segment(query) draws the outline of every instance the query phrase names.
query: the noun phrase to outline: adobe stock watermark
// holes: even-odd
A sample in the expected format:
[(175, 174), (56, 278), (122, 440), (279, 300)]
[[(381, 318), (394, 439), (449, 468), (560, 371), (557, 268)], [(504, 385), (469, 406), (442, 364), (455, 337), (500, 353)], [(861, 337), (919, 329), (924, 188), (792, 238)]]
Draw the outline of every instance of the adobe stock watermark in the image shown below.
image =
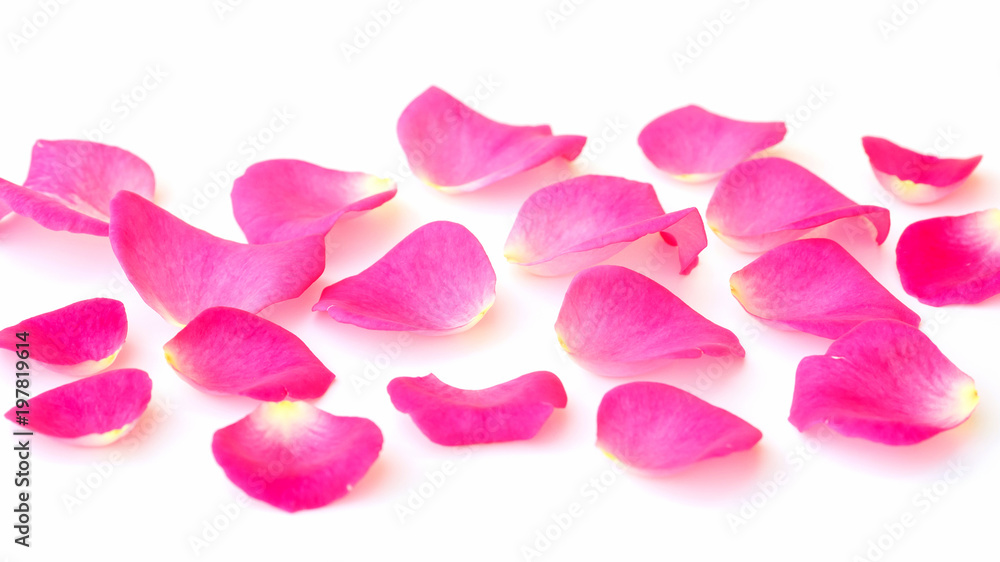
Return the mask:
[(623, 474), (627, 471), (627, 467), (617, 460), (613, 460), (610, 466), (586, 481), (579, 489), (578, 497), (563, 508), (550, 515), (547, 520), (535, 533), (529, 541), (521, 546), (520, 551), (523, 560), (528, 561), (540, 559), (547, 552), (567, 533), (572, 529), (577, 520), (585, 516), (588, 506), (593, 506), (618, 482)]
[(371, 359), (366, 361), (364, 367), (360, 373), (353, 373), (351, 377), (351, 385), (355, 392), (359, 395), (376, 381), (386, 372), (390, 369), (395, 360), (399, 358), (403, 351), (415, 342), (413, 336), (408, 332), (399, 332), (394, 341), (387, 342), (380, 345), (381, 352)]
[(428, 501), (432, 499), (436, 493), (442, 489), (458, 471), (472, 456), (474, 449), (470, 446), (465, 446), (457, 459), (444, 461), (437, 469), (424, 473), (424, 479), (417, 485), (410, 488), (404, 500), (397, 501), (392, 508), (400, 524), (404, 523), (426, 505)]
[(115, 131), (119, 124), (126, 120), (149, 96), (152, 92), (158, 89), (169, 75), (159, 64), (150, 64), (145, 67), (143, 76), (134, 85), (117, 96), (110, 106), (110, 115), (99, 119), (95, 126), (85, 128), (82, 133), (83, 137), (92, 142), (102, 142)]
[(37, 4), (38, 8), (30, 14), (22, 17), (20, 21), (16, 23), (13, 31), (8, 32), (8, 41), (13, 52), (17, 54), (31, 41), (35, 38), (57, 17), (62, 13), (64, 7), (69, 4), (71, 0), (38, 0)]
[(797, 106), (785, 115), (785, 119), (787, 131), (784, 140), (787, 141), (810, 120), (834, 97), (834, 92), (823, 84), (811, 86), (804, 100)]
[(883, 525), (878, 536), (868, 541), (862, 554), (856, 554), (851, 558), (852, 562), (877, 562), (883, 559), (887, 553), (913, 530), (921, 516), (925, 515), (947, 495), (955, 485), (959, 483), (969, 472), (969, 467), (960, 459), (949, 461), (947, 468), (940, 477), (914, 494), (911, 499), (910, 507)]
[(584, 4), (587, 0), (559, 0), (544, 11), (544, 15), (546, 20), (553, 31), (557, 30), (559, 26), (566, 22), (577, 13), (577, 9)]
[(86, 475), (76, 478), (72, 492), (62, 493), (62, 502), (68, 513), (72, 515), (76, 511), (99, 490), (104, 487), (127, 462), (128, 458), (139, 446), (156, 432), (160, 426), (168, 420), (176, 410), (176, 406), (166, 397), (158, 397), (151, 402), (148, 412), (141, 417), (135, 427), (117, 444), (124, 447), (124, 452), (117, 450), (111, 451), (104, 460), (91, 463), (91, 470)]
[(220, 21), (223, 21), (229, 15), (245, 3), (245, 0), (212, 0), (212, 7)]
[(915, 15), (923, 5), (927, 3), (927, 0), (904, 0), (893, 4), (888, 15), (881, 18), (876, 22), (884, 41), (888, 41), (894, 33), (896, 33), (909, 22), (911, 17)]
[(774, 471), (769, 478), (757, 483), (756, 490), (742, 500), (739, 507), (726, 514), (726, 521), (733, 533), (737, 533), (744, 527), (771, 502), (781, 489), (791, 481), (795, 475), (801, 472), (809, 462), (817, 456), (824, 444), (830, 440), (834, 434), (826, 425), (821, 425), (814, 436), (810, 436), (785, 455), (785, 466)]
[(673, 52), (672, 57), (678, 72), (682, 72), (706, 52), (727, 29), (739, 19), (739, 14), (747, 10), (751, 4), (751, 0), (731, 0), (713, 17), (702, 20), (702, 29), (687, 37), (684, 45)]
[[(383, 7), (370, 11), (368, 19), (354, 28), (354, 33), (350, 40), (341, 41), (340, 49), (346, 63), (350, 64), (380, 36), (403, 11), (405, 6), (402, 0), (389, 0)], [(412, 4), (411, 0), (405, 4)]]
[(296, 118), (287, 107), (274, 107), (266, 123), (250, 134), (237, 146), (237, 155), (227, 161), (223, 166), (208, 174), (209, 182), (196, 189), (190, 200), (175, 206), (169, 211), (175, 215), (187, 220), (201, 213), (222, 193), (227, 193), (229, 185), (263, 154), (269, 145), (274, 142), (280, 132), (284, 131)]
[(216, 512), (204, 519), (199, 533), (188, 536), (188, 543), (193, 554), (199, 557), (206, 550), (237, 520), (250, 504), (250, 497), (244, 493), (240, 493), (230, 501), (218, 505)]

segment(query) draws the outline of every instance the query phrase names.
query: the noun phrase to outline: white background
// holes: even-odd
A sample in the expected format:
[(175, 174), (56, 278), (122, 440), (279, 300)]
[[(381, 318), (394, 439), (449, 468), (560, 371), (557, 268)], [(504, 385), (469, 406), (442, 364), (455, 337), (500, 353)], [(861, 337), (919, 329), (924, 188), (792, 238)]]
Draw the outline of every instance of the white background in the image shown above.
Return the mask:
[[(997, 207), (998, 21), (1000, 4), (982, 1), (910, 1), (887, 36), (879, 29), (903, 0), (699, 2), (563, 2), (564, 20), (553, 23), (558, 1), (448, 2), (399, 0), (400, 9), (349, 61), (343, 49), (388, 1), (321, 2), (247, 0), (220, 15), (218, 1), (68, 2), (47, 18), (39, 1), (17, 0), (0, 4), (0, 116), (0, 178), (23, 182), (35, 139), (81, 138), (106, 120), (103, 141), (133, 151), (154, 167), (159, 204), (174, 211), (202, 206), (188, 221), (219, 236), (244, 241), (232, 215), (224, 170), (271, 158), (299, 158), (332, 168), (398, 175), (402, 156), (395, 134), (396, 119), (408, 101), (433, 84), (463, 99), (475, 98), (478, 110), (504, 123), (552, 125), (555, 132), (588, 135), (592, 144), (575, 169), (653, 182), (667, 211), (695, 205), (704, 213), (713, 186), (677, 184), (646, 161), (634, 140), (645, 123), (671, 109), (693, 102), (727, 116), (752, 120), (795, 119), (790, 136), (774, 153), (804, 165), (860, 203), (882, 204), (891, 208), (893, 228), (884, 246), (858, 242), (848, 248), (888, 289), (924, 318), (923, 328), (951, 360), (976, 379), (982, 403), (967, 424), (920, 444), (896, 448), (854, 439), (799, 433), (786, 421), (798, 359), (826, 351), (828, 339), (761, 329), (729, 294), (728, 276), (751, 260), (713, 237), (692, 275), (678, 276), (673, 252), (649, 236), (609, 261), (649, 273), (706, 317), (737, 332), (747, 351), (747, 359), (720, 370), (717, 360), (684, 361), (644, 377), (685, 388), (759, 426), (765, 437), (753, 451), (703, 463), (671, 478), (651, 479), (625, 474), (596, 494), (590, 479), (611, 479), (610, 462), (594, 445), (596, 408), (603, 393), (622, 381), (597, 377), (568, 362), (551, 329), (570, 277), (534, 278), (503, 261), (502, 246), (521, 200), (562, 171), (558, 165), (466, 196), (447, 196), (406, 177), (394, 201), (331, 232), (326, 274), (301, 297), (270, 308), (270, 318), (298, 334), (339, 377), (318, 405), (331, 413), (371, 417), (386, 435), (383, 455), (351, 494), (326, 508), (291, 515), (252, 500), (230, 522), (223, 508), (244, 498), (212, 459), (211, 434), (253, 410), (254, 400), (205, 396), (182, 382), (164, 362), (160, 347), (176, 333), (127, 286), (106, 239), (48, 231), (21, 217), (0, 223), (1, 325), (80, 300), (107, 294), (126, 302), (131, 334), (115, 366), (145, 368), (154, 379), (154, 410), (167, 410), (131, 443), (103, 449), (77, 449), (41, 437), (33, 440), (31, 552), (12, 544), (13, 454), (8, 445), (0, 456), (0, 560), (136, 559), (519, 560), (556, 515), (578, 502), (583, 512), (542, 554), (542, 560), (746, 560), (855, 560), (907, 513), (916, 522), (897, 539), (882, 537), (884, 560), (977, 560), (995, 550), (998, 453), (997, 329), (1000, 298), (977, 305), (930, 309), (901, 292), (893, 251), (902, 228), (915, 220)], [(446, 338), (415, 337), (391, 359), (381, 355), (400, 341), (398, 334), (366, 331), (309, 311), (323, 287), (367, 267), (414, 228), (437, 218), (462, 222), (482, 240), (498, 272), (498, 303), (474, 330)], [(563, 379), (570, 400), (533, 441), (456, 450), (434, 445), (391, 406), (384, 389), (391, 377), (435, 374), (456, 386), (483, 387), (545, 368)], [(863, 134), (884, 136), (920, 151), (937, 143), (949, 157), (987, 156), (959, 193), (931, 206), (912, 207), (890, 200), (876, 183), (860, 145)], [(457, 468), (402, 522), (395, 509), (450, 460)], [(679, 69), (674, 57), (726, 9), (732, 12), (689, 63)], [(70, 382), (68, 378), (35, 370), (35, 391)], [(4, 405), (13, 398), (13, 360), (0, 373)], [(24, 17), (45, 23), (15, 49), (10, 35), (25, 33)], [(760, 506), (737, 530), (730, 523), (750, 499)], [(267, 132), (274, 111), (294, 115), (283, 131)], [(624, 123), (624, 133), (602, 145), (596, 141), (612, 122)], [(965, 467), (957, 481), (942, 483), (950, 462)], [(377, 371), (367, 386), (356, 386), (370, 361)], [(105, 477), (98, 470), (116, 453), (119, 461)], [(248, 136), (271, 140), (253, 154)], [(70, 511), (65, 498), (90, 494)], [(933, 502), (914, 499), (933, 486)], [(196, 556), (192, 536), (208, 543)], [(207, 187), (216, 173), (224, 188)]]

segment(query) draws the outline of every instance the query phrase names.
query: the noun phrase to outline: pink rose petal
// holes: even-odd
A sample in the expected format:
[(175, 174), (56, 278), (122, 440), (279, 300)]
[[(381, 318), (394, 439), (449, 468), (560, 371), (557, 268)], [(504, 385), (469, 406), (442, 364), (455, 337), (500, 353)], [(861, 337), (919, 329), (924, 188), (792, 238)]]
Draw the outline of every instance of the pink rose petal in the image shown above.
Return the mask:
[(52, 196), (25, 188), (0, 179), (0, 201), (4, 202), (17, 214), (31, 219), (40, 225), (51, 230), (99, 236), (108, 236), (108, 223), (103, 220), (92, 217), (67, 207), (63, 202)]
[(481, 244), (464, 226), (446, 220), (427, 224), (415, 230), (374, 264), (357, 275), (344, 279), (325, 288), (313, 310), (327, 312), (335, 320), (373, 330), (408, 331), (431, 335), (443, 335), (463, 331), (478, 323), (495, 301), (495, 272)]
[(833, 339), (838, 338), (861, 322), (880, 318), (895, 319), (918, 327), (921, 319), (891, 294), (836, 242), (825, 239), (806, 239), (789, 242), (769, 251), (730, 277), (730, 283), (733, 294), (747, 312), (768, 324), (782, 328), (802, 331)]
[[(29, 398), (28, 424), (22, 429), (58, 438), (72, 440), (72, 444), (84, 446), (98, 446), (110, 444), (126, 435), (145, 411), (151, 398), (152, 381), (146, 372), (136, 369), (121, 369), (98, 374), (63, 385)], [(4, 415), (9, 420), (16, 423), (18, 410), (25, 410), (16, 406)]]
[(964, 422), (979, 403), (974, 381), (950, 362), (928, 338), (915, 327), (893, 320), (873, 320), (861, 324), (834, 342), (824, 355), (805, 357), (797, 368), (790, 422), (801, 431), (822, 422), (842, 435), (893, 445), (905, 445), (920, 442)]
[(286, 401), (261, 403), (252, 413), (233, 424), (216, 431), (211, 448), (217, 462), (231, 481), (250, 496), (289, 512), (322, 507), (347, 494), (366, 473), (379, 455), (383, 442), (382, 433), (372, 421), (363, 418), (334, 416), (307, 403)]
[(597, 420), (597, 445), (604, 451), (626, 465), (650, 474), (671, 473), (698, 461), (752, 448), (762, 437), (761, 432), (747, 422), (727, 411), (712, 405), (687, 392), (669, 385), (653, 382), (632, 382), (614, 388), (605, 394), (598, 409)]
[(64, 140), (60, 141), (39, 141), (34, 145), (29, 173), (23, 187), (0, 179), (0, 200), (16, 213), (27, 217), (52, 230), (107, 236), (110, 200), (120, 191), (131, 191), (151, 200), (155, 186), (153, 172), (145, 162), (131, 153), (116, 147), (85, 141)]
[(639, 134), (638, 142), (646, 157), (658, 168), (684, 181), (704, 181), (718, 176), (756, 153), (779, 143), (787, 133), (783, 122), (749, 122), (730, 119), (710, 112), (696, 105), (690, 105), (669, 112), (650, 122)]
[[(128, 326), (125, 309), (122, 303), (114, 299), (96, 298), (78, 302), (59, 309), (26, 319), (0, 332), (0, 348), (20, 352), (27, 351), (29, 365), (36, 363), (44, 364), (48, 369), (73, 376), (86, 376), (102, 371), (112, 364), (125, 342)], [(28, 334), (23, 340), (17, 337), (20, 332)]]
[(904, 202), (916, 204), (932, 203), (946, 196), (958, 188), (976, 168), (983, 156), (977, 156), (966, 159), (944, 159), (931, 155), (922, 154), (902, 147), (882, 138), (866, 136), (862, 138), (863, 146), (879, 183), (888, 191)]
[(889, 211), (881, 207), (856, 204), (818, 177), (795, 163), (779, 158), (760, 158), (737, 165), (721, 178), (707, 208), (706, 219), (712, 230), (728, 245), (745, 252), (762, 252), (781, 244), (804, 236), (817, 228), (839, 220), (855, 219), (853, 226), (871, 232), (877, 244), (884, 242), (889, 230)]
[(1000, 209), (991, 209), (955, 217), (939, 217), (916, 222), (908, 226), (901, 235), (896, 249), (898, 270), (904, 290), (924, 303), (933, 306), (956, 304), (975, 304), (1000, 293)]
[(163, 347), (168, 362), (187, 383), (208, 393), (240, 395), (266, 401), (314, 399), (322, 396), (333, 382), (334, 376), (298, 337), (278, 325), (243, 310), (225, 307), (215, 307), (204, 310)]
[(431, 374), (424, 377), (398, 377), (390, 381), (387, 390), (396, 409), (410, 415), (422, 433), (435, 443), (450, 446), (456, 446), (532, 439), (556, 408), (565, 408), (567, 400), (566, 393), (560, 380), (551, 372), (537, 371), (489, 388), (478, 390), (466, 390), (447, 385)]
[(577, 274), (566, 293), (555, 327), (560, 343), (575, 361), (588, 370), (606, 376), (627, 376), (654, 370), (674, 359), (732, 355), (742, 358), (746, 353), (732, 332), (705, 319), (668, 290), (651, 279), (633, 271), (619, 266), (594, 266)]
[(145, 302), (167, 320), (180, 325), (186, 324), (204, 309), (215, 306), (227, 306), (255, 313), (272, 304), (299, 296), (322, 274), (325, 264), (325, 248), (322, 236), (312, 236), (280, 243), (261, 245), (247, 245), (221, 239), (187, 224), (149, 201), (129, 192), (121, 192), (112, 201), (110, 237), (112, 248), (127, 276)]
[(376, 208), (395, 196), (397, 187), (389, 180), (358, 172), (344, 172), (325, 168), (303, 161), (286, 159), (264, 161), (250, 166), (243, 175), (235, 180), (232, 193), (233, 210), (237, 221), (250, 243), (255, 244), (279, 242), (314, 235), (326, 235), (337, 221), (355, 214)]
[(448, 192), (465, 192), (480, 189), (523, 171), (536, 167), (556, 158), (573, 160), (581, 153), (587, 137), (572, 135), (553, 136), (549, 126), (512, 126), (493, 121), (478, 113), (437, 87), (431, 87), (411, 102), (401, 115), (397, 125), (397, 134), (412, 170), (424, 182)]
[(695, 207), (665, 214), (652, 185), (611, 176), (586, 175), (547, 186), (530, 196), (520, 209), (503, 251), (509, 262), (527, 267), (530, 272), (542, 275), (559, 275), (572, 272), (604, 260), (634, 241), (648, 234), (660, 233), (665, 241), (678, 247), (682, 273), (686, 274), (697, 264), (698, 254), (708, 245), (701, 217)]

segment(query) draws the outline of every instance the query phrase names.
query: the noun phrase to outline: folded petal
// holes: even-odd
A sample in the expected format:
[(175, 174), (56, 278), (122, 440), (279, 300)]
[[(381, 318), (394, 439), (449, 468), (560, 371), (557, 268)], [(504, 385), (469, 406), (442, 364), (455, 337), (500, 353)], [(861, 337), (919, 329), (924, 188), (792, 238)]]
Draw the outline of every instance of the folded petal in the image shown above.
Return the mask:
[(428, 223), (415, 230), (374, 264), (357, 275), (344, 279), (325, 288), (313, 311), (326, 311), (335, 320), (373, 330), (410, 331), (431, 335), (443, 335), (463, 331), (478, 323), (495, 301), (495, 272), (480, 242), (462, 225), (445, 221)]
[(801, 431), (821, 423), (844, 435), (892, 445), (903, 445), (917, 443), (964, 422), (979, 403), (973, 379), (952, 364), (924, 334), (912, 326), (893, 320), (873, 320), (861, 324), (834, 342), (823, 356), (808, 356), (800, 362), (797, 370), (790, 422)]
[(393, 404), (399, 411), (410, 415), (422, 433), (435, 443), (450, 446), (469, 445), (531, 439), (536, 435), (555, 408), (565, 408), (567, 397), (561, 381), (551, 372), (537, 371), (489, 388), (478, 390), (466, 390), (447, 385), (431, 374), (424, 377), (398, 377), (390, 381), (387, 389)]
[(98, 446), (110, 444), (127, 434), (145, 411), (151, 398), (152, 381), (146, 372), (136, 369), (121, 369), (98, 374), (63, 385), (28, 399), (29, 408), (21, 408), (16, 406), (6, 413), (5, 418), (17, 422), (18, 410), (28, 409), (26, 430), (59, 438), (72, 440), (72, 444), (84, 446)]
[(783, 122), (749, 122), (730, 119), (710, 112), (696, 105), (690, 105), (669, 112), (650, 122), (639, 134), (638, 142), (646, 157), (658, 168), (685, 181), (702, 181), (718, 176), (756, 153), (779, 143), (787, 133)]
[(255, 313), (272, 304), (299, 296), (322, 274), (326, 262), (323, 236), (311, 236), (290, 241), (263, 245), (247, 245), (221, 239), (187, 224), (149, 201), (129, 192), (122, 192), (113, 199), (110, 232), (111, 245), (128, 278), (145, 302), (168, 321), (182, 325), (187, 323), (203, 310), (215, 306), (227, 306)]
[(665, 214), (652, 185), (611, 176), (586, 175), (547, 186), (530, 196), (522, 206), (505, 244), (504, 253), (509, 262), (527, 267), (529, 271), (542, 275), (559, 275), (572, 272), (604, 260), (618, 252), (629, 243), (646, 235), (659, 232), (668, 243), (678, 246), (682, 273), (687, 274), (697, 263), (698, 255), (707, 245), (704, 227), (697, 209), (691, 208)]
[(817, 176), (795, 163), (779, 158), (759, 158), (737, 165), (721, 178), (707, 208), (706, 221), (713, 231), (728, 245), (745, 252), (762, 252), (781, 244), (801, 237), (817, 228), (839, 220), (855, 219), (853, 226), (872, 233), (877, 244), (883, 243), (889, 231), (889, 211), (881, 207), (856, 204)]
[(240, 395), (266, 401), (315, 399), (323, 395), (334, 381), (334, 376), (298, 337), (281, 327), (252, 313), (230, 307), (215, 307), (204, 310), (163, 347), (169, 364), (192, 386), (209, 393)]
[(884, 318), (897, 320), (919, 327), (920, 317), (898, 300), (873, 277), (850, 254), (834, 241), (823, 239), (806, 239), (789, 242), (769, 251), (730, 277), (731, 291), (747, 312), (768, 324), (782, 328), (802, 331), (833, 339), (838, 338), (863, 321)]
[(42, 226), (51, 230), (100, 236), (108, 236), (108, 223), (101, 219), (95, 218), (70, 208), (62, 201), (56, 197), (28, 189), (0, 179), (0, 202), (17, 214), (31, 219)]
[(762, 438), (761, 432), (747, 422), (727, 411), (712, 405), (687, 392), (669, 385), (653, 382), (634, 382), (618, 386), (607, 392), (600, 403), (597, 416), (597, 445), (608, 454), (630, 467), (652, 474), (670, 473), (701, 460), (750, 449)]
[(464, 192), (476, 190), (521, 172), (541, 165), (556, 158), (573, 160), (581, 153), (587, 137), (572, 135), (553, 136), (549, 126), (512, 126), (493, 121), (480, 114), (437, 87), (431, 87), (410, 103), (400, 116), (397, 126), (397, 134), (412, 170), (424, 182), (448, 192)]
[[(78, 302), (59, 309), (26, 319), (0, 332), (0, 348), (7, 349), (27, 355), (29, 361), (44, 364), (51, 370), (75, 376), (86, 376), (102, 371), (112, 364), (125, 342), (128, 326), (125, 309), (122, 303), (116, 300), (103, 298), (96, 298)], [(16, 334), (26, 334), (25, 338), (19, 338)]]
[(250, 414), (239, 421), (215, 432), (212, 445), (214, 457), (231, 481), (250, 496), (289, 512), (322, 507), (347, 494), (366, 473), (379, 455), (383, 442), (382, 433), (372, 421), (364, 418), (334, 416), (307, 403), (286, 401), (262, 403)]
[(574, 360), (590, 371), (609, 376), (626, 376), (654, 370), (674, 359), (732, 355), (742, 358), (746, 353), (732, 332), (705, 319), (668, 290), (651, 279), (633, 271), (619, 266), (594, 266), (579, 273), (572, 281), (563, 301), (555, 328), (561, 344)]
[(973, 172), (983, 157), (977, 156), (966, 159), (944, 159), (931, 155), (922, 154), (902, 147), (882, 138), (866, 136), (862, 138), (863, 145), (876, 177), (882, 186), (906, 203), (921, 204), (937, 201), (957, 189)]
[(924, 303), (933, 306), (953, 304), (975, 304), (1000, 293), (1000, 209), (990, 209), (965, 215), (952, 217), (939, 217), (916, 222), (908, 226), (901, 235), (896, 249), (898, 270), (904, 290)]
[(33, 148), (29, 174), (22, 187), (0, 180), (0, 199), (15, 212), (34, 220), (46, 228), (107, 237), (111, 198), (120, 191), (131, 191), (149, 199), (153, 197), (155, 182), (152, 170), (146, 162), (129, 152), (117, 147), (86, 141), (64, 140), (60, 141), (37, 141)]
[(332, 170), (299, 160), (282, 159), (264, 161), (250, 166), (243, 175), (235, 180), (232, 193), (233, 210), (237, 221), (250, 243), (257, 244), (277, 242), (310, 236), (327, 234), (336, 222), (351, 215), (376, 208), (395, 196), (397, 187), (392, 181), (363, 173)]

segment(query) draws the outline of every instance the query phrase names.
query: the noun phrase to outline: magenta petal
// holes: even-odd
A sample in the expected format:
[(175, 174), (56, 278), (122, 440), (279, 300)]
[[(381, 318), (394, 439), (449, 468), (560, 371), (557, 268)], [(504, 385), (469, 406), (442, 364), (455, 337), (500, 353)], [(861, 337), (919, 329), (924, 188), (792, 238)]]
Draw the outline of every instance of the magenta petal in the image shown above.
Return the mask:
[(537, 371), (489, 388), (478, 390), (466, 390), (447, 385), (431, 374), (424, 377), (398, 377), (390, 381), (387, 389), (393, 404), (399, 411), (410, 415), (422, 433), (432, 441), (441, 445), (454, 446), (501, 442), (530, 439), (536, 435), (555, 408), (565, 408), (567, 397), (561, 381), (551, 372)]
[(558, 158), (573, 160), (581, 153), (587, 137), (571, 135), (552, 136), (550, 126), (511, 126), (488, 119), (437, 87), (431, 87), (411, 102), (401, 115), (397, 125), (397, 134), (412, 170), (421, 180), (444, 191), (457, 192), (473, 191)]
[(521, 207), (505, 245), (504, 252), (509, 262), (527, 267), (533, 273), (544, 275), (559, 275), (572, 272), (604, 260), (622, 249), (629, 243), (648, 234), (660, 232), (668, 243), (678, 246), (682, 273), (686, 274), (696, 265), (699, 253), (707, 246), (705, 230), (698, 210), (691, 208), (665, 214), (652, 185), (611, 176), (587, 175), (550, 185), (531, 195)]
[(100, 236), (108, 236), (108, 223), (70, 208), (64, 203), (55, 197), (31, 190), (0, 179), (0, 201), (17, 214), (31, 219), (47, 229)]
[(737, 165), (722, 177), (707, 207), (706, 220), (712, 230), (728, 245), (745, 252), (760, 252), (801, 237), (817, 228), (839, 220), (852, 219), (865, 231), (871, 232), (877, 244), (883, 243), (889, 231), (889, 211), (881, 207), (856, 204), (817, 176), (795, 163), (779, 158), (760, 158)]
[[(60, 438), (73, 440), (73, 444), (85, 446), (97, 446), (109, 444), (121, 438), (130, 431), (146, 409), (151, 398), (152, 381), (146, 372), (136, 369), (120, 369), (99, 374), (69, 383), (40, 394), (29, 399), (28, 425), (22, 427), (25, 430)], [(24, 410), (16, 407), (6, 413), (5, 417), (13, 422), (17, 420), (17, 410)]]
[(334, 380), (334, 376), (298, 337), (278, 325), (243, 310), (225, 307), (215, 307), (204, 310), (163, 347), (168, 363), (192, 386), (209, 393), (240, 395), (266, 401), (314, 399), (323, 395)]
[(937, 201), (957, 189), (973, 172), (983, 157), (977, 156), (966, 159), (942, 159), (935, 156), (922, 154), (902, 147), (882, 138), (866, 136), (862, 138), (863, 145), (877, 179), (884, 188), (895, 195), (901, 200), (908, 203), (921, 204)]
[(92, 142), (71, 140), (39, 141), (34, 145), (28, 177), (22, 187), (0, 180), (0, 199), (16, 213), (31, 218), (46, 228), (107, 237), (111, 198), (120, 191), (131, 191), (151, 200), (155, 187), (153, 172), (146, 162), (129, 152), (117, 147)]
[(824, 423), (841, 434), (892, 445), (903, 445), (917, 443), (964, 422), (979, 403), (973, 379), (953, 365), (928, 338), (915, 327), (892, 320), (874, 320), (861, 324), (833, 343), (824, 355), (806, 357), (798, 364), (790, 422), (801, 431), (814, 425)]
[(656, 369), (673, 359), (731, 355), (743, 358), (745, 353), (737, 338), (732, 332), (705, 319), (668, 290), (647, 277), (620, 266), (595, 266), (581, 272), (573, 279), (563, 301), (555, 327), (560, 343), (575, 361), (590, 371), (609, 376), (628, 376)]
[(476, 324), (495, 302), (496, 275), (481, 243), (463, 226), (446, 220), (427, 224), (415, 230), (374, 264), (357, 275), (344, 279), (325, 288), (313, 310), (327, 312), (335, 320), (373, 330), (410, 331), (431, 335), (444, 335), (465, 330)]
[(769, 251), (730, 277), (731, 291), (747, 312), (767, 323), (786, 329), (798, 330), (833, 339), (838, 338), (861, 322), (874, 319), (895, 319), (918, 327), (921, 319), (891, 294), (836, 242), (825, 239), (807, 239), (790, 242)]
[(991, 209), (955, 217), (939, 217), (916, 222), (908, 226), (901, 235), (896, 249), (898, 270), (904, 290), (925, 304), (936, 306), (952, 304), (974, 304), (1000, 293), (1000, 209)]
[(303, 161), (286, 159), (265, 161), (250, 166), (243, 175), (235, 180), (232, 193), (233, 210), (237, 221), (250, 243), (257, 244), (278, 242), (313, 235), (326, 235), (336, 222), (351, 215), (376, 208), (395, 196), (397, 187), (389, 180), (358, 172), (344, 172), (325, 168)]
[(203, 310), (215, 306), (227, 306), (255, 313), (272, 304), (299, 296), (322, 274), (325, 264), (325, 248), (322, 236), (312, 236), (280, 243), (261, 245), (247, 245), (221, 239), (187, 224), (149, 201), (129, 192), (122, 192), (113, 199), (110, 235), (111, 245), (128, 278), (145, 302), (167, 320), (183, 326)]
[(289, 512), (322, 507), (347, 494), (366, 473), (379, 455), (383, 442), (382, 433), (372, 421), (364, 418), (334, 416), (307, 403), (286, 401), (275, 403), (262, 403), (252, 413), (233, 424), (217, 431), (213, 437), (212, 449), (216, 460), (231, 481), (250, 496)]
[(694, 104), (668, 112), (651, 122), (639, 133), (638, 142), (646, 157), (658, 168), (685, 181), (702, 181), (719, 175), (758, 152), (775, 145), (783, 139), (786, 133), (785, 123), (779, 122), (749, 122), (730, 119), (710, 112)]
[(669, 473), (701, 460), (750, 449), (762, 438), (761, 432), (747, 422), (727, 411), (712, 405), (687, 392), (669, 385), (653, 382), (634, 382), (618, 386), (607, 392), (600, 403), (597, 416), (597, 444), (604, 451), (626, 465), (647, 473), (658, 474)]
[[(78, 302), (65, 307), (24, 320), (0, 332), (0, 348), (16, 351), (27, 350), (29, 365), (33, 362), (44, 364), (51, 370), (76, 376), (86, 376), (102, 371), (112, 364), (126, 339), (128, 326), (125, 309), (122, 303), (114, 299), (96, 298)], [(18, 333), (28, 333), (24, 340), (17, 337)], [(27, 344), (19, 349), (16, 344)]]

